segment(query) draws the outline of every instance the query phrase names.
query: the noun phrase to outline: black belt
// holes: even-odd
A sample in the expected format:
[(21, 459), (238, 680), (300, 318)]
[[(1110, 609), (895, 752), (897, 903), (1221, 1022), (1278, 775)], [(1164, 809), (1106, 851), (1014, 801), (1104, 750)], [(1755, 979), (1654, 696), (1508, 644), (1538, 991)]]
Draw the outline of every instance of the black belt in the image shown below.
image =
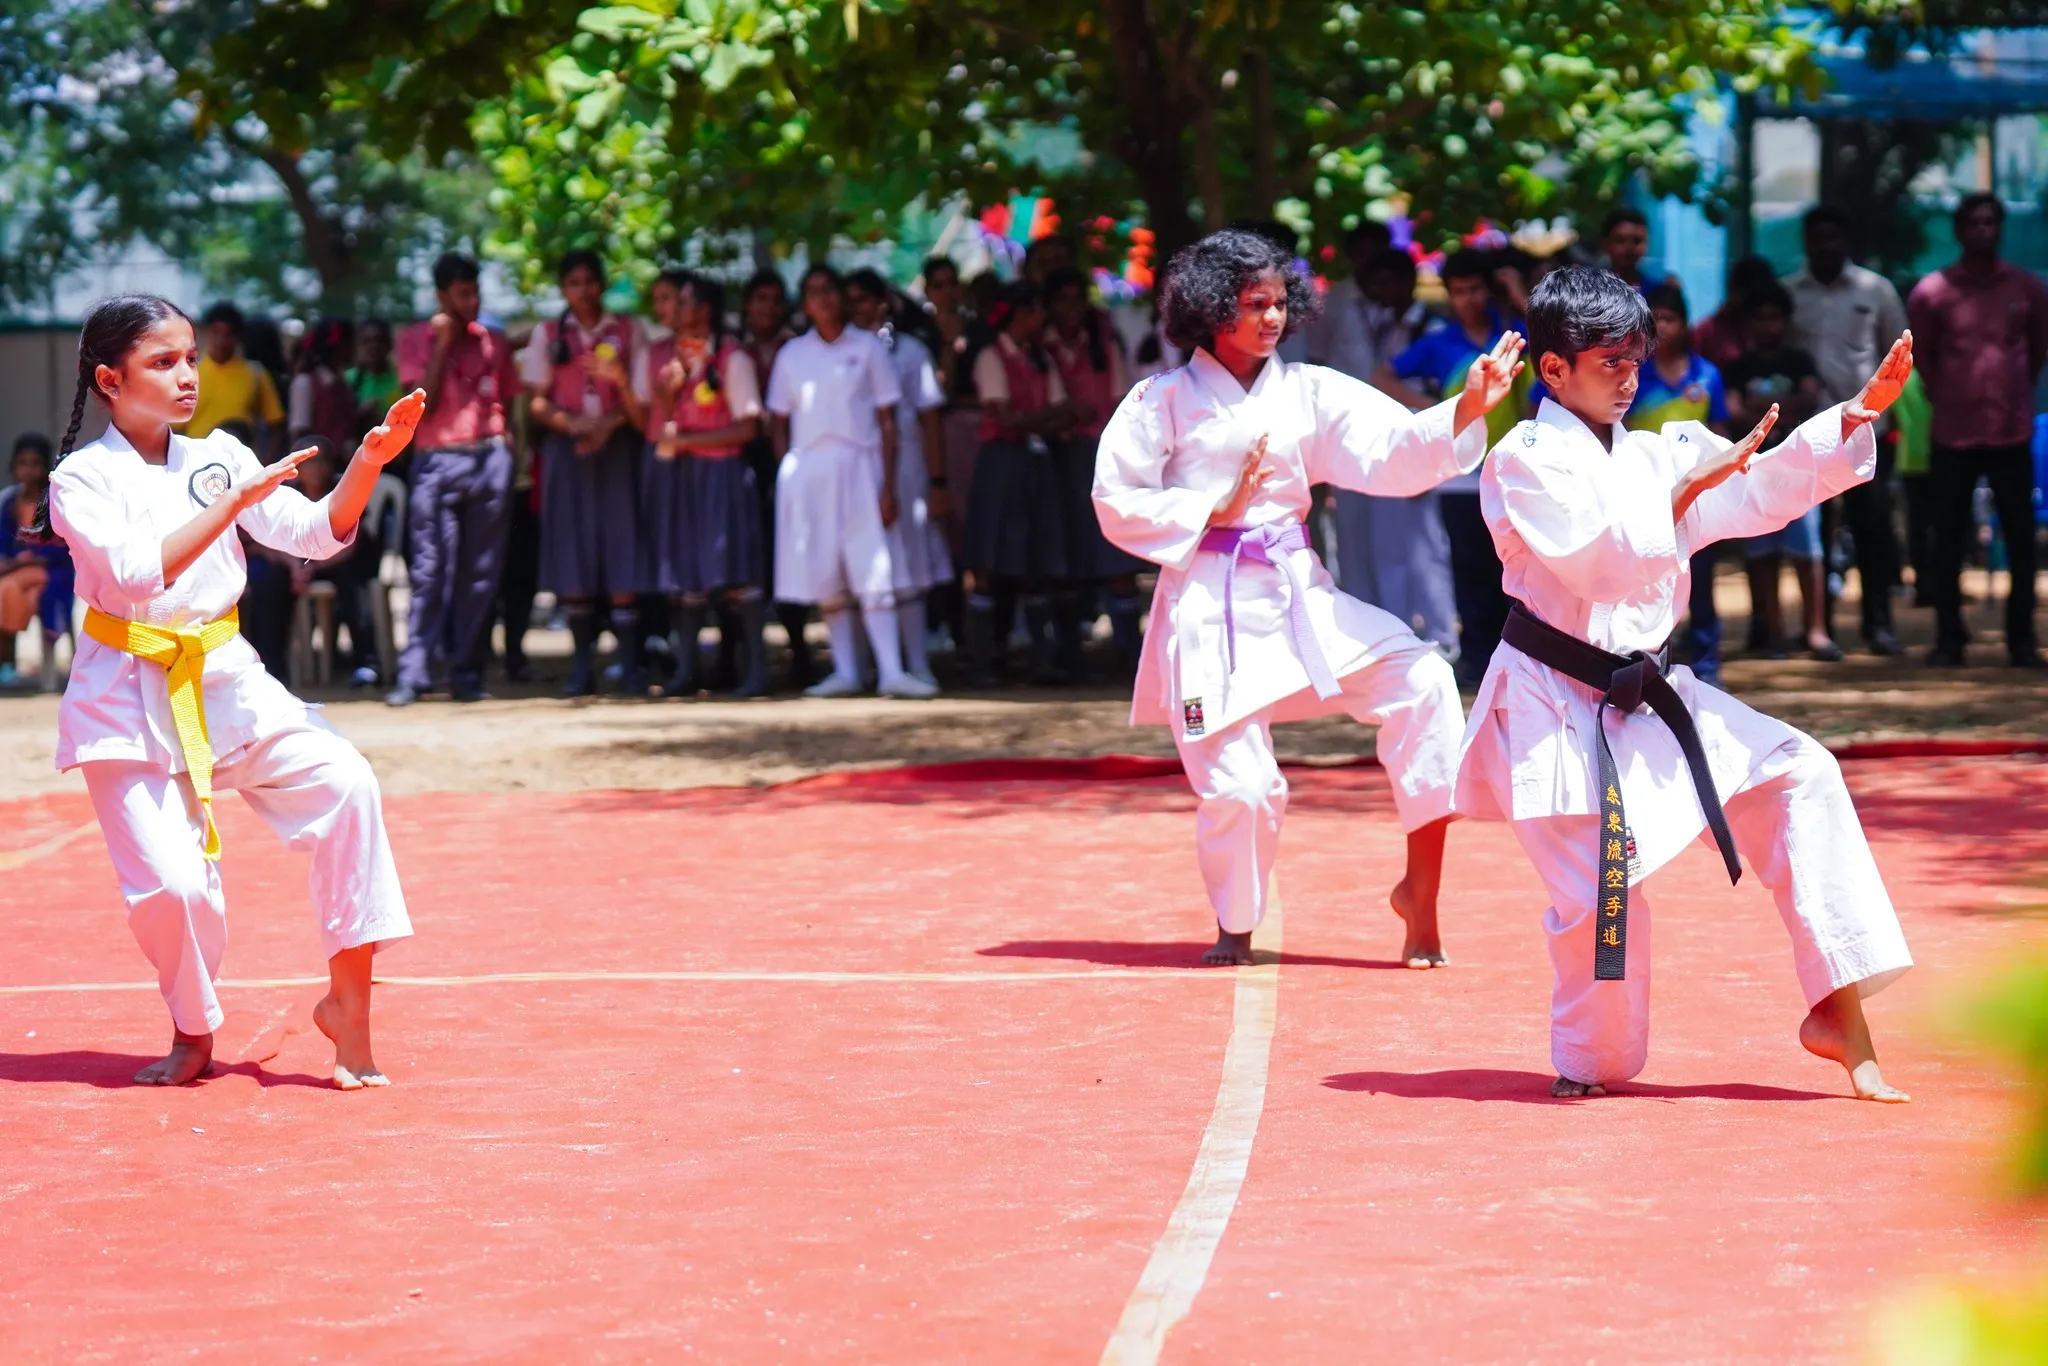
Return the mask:
[(1595, 980), (1624, 979), (1629, 866), (1633, 842), (1625, 816), (1618, 776), (1603, 722), (1608, 707), (1628, 713), (1646, 702), (1678, 739), (1708, 826), (1723, 857), (1732, 884), (1739, 882), (1741, 872), (1736, 849), (1694, 720), (1666, 676), (1668, 645), (1653, 655), (1639, 650), (1624, 656), (1613, 654), (1544, 623), (1518, 602), (1512, 607), (1501, 639), (1538, 662), (1603, 694), (1596, 718), (1598, 778), (1602, 795), (1595, 953)]

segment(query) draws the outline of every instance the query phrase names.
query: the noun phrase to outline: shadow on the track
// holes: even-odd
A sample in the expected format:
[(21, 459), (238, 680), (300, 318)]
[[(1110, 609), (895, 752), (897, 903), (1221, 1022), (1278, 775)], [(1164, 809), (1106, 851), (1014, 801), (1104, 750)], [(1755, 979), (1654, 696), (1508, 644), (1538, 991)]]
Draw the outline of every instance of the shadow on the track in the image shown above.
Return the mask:
[[(85, 1050), (72, 1050), (43, 1053), (0, 1053), (0, 1083), (60, 1083), (90, 1086), (101, 1089), (127, 1089), (136, 1087), (134, 1073), (157, 1059), (152, 1056)], [(312, 1086), (332, 1089), (332, 1079), (297, 1073), (281, 1073), (264, 1070), (254, 1062), (215, 1063), (211, 1076), (187, 1085), (199, 1085), (231, 1075), (249, 1075), (265, 1088), (283, 1085)]]
[[(1212, 945), (1201, 942), (1103, 941), (1018, 941), (976, 950), (980, 956), (1058, 959), (1121, 967), (1176, 967), (1201, 968), (1200, 957)], [(1283, 950), (1277, 959), (1282, 966), (1316, 966), (1355, 969), (1404, 969), (1402, 962), (1290, 953)], [(1272, 961), (1266, 954), (1258, 954), (1260, 962)]]
[[(1331, 1089), (1413, 1098), (1437, 1098), (1556, 1105), (1589, 1103), (1583, 1100), (1564, 1100), (1551, 1096), (1552, 1075), (1520, 1070), (1476, 1068), (1417, 1073), (1366, 1071), (1338, 1074), (1325, 1078), (1323, 1084)], [(1743, 1083), (1673, 1086), (1632, 1082), (1612, 1088), (1608, 1099), (1714, 1099), (1756, 1101), (1803, 1101), (1849, 1099), (1835, 1094)]]

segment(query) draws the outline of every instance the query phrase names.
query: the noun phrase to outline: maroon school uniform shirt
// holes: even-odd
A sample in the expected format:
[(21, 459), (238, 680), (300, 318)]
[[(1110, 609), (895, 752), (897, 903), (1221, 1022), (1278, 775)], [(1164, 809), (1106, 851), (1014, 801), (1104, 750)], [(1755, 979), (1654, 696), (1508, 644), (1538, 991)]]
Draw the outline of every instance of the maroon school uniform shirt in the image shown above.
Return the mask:
[[(473, 322), (452, 344), (443, 367), (441, 383), (419, 424), (412, 447), (419, 451), (470, 445), (506, 434), (506, 406), (522, 391), (511, 345), (502, 331)], [(396, 347), (396, 364), (401, 386), (407, 390), (424, 385), (434, 346), (431, 323), (421, 322), (404, 329)]]
[(1917, 361), (1933, 408), (1932, 439), (1938, 445), (1954, 447), (2013, 445), (2031, 442), (2034, 416), (2033, 385), (2048, 351), (2048, 287), (2031, 272), (2002, 260), (1994, 271), (1980, 276), (1957, 264), (1928, 275), (1915, 286), (1907, 302)]

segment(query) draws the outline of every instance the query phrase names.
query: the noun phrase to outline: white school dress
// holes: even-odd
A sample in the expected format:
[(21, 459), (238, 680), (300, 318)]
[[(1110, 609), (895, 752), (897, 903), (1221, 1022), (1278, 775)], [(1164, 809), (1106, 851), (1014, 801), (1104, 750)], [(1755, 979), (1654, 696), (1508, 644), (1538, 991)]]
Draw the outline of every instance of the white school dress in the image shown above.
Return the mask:
[[(249, 448), (222, 430), (197, 439), (172, 434), (165, 465), (148, 464), (118, 431), (110, 427), (102, 438), (64, 458), (51, 477), (52, 524), (72, 550), (79, 596), (108, 615), (171, 629), (210, 624), (236, 606), (247, 583), (246, 559), (239, 537), (231, 532), (217, 537), (176, 581), (166, 587), (162, 572), (162, 540), (213, 501), (258, 475), (263, 467)], [(145, 762), (170, 772), (183, 772), (185, 760), (170, 709), (166, 670), (81, 634), (69, 682), (59, 708), (56, 764), (60, 771), (103, 758)], [(222, 760), (258, 740), (309, 723), (326, 730), (304, 704), (265, 670), (253, 646), (240, 634), (207, 657), (202, 683), (206, 725), (216, 757)], [(287, 484), (238, 516), (236, 525), (263, 545), (306, 559), (325, 560), (341, 553), (355, 537), (335, 538), (326, 511)]]
[[(1730, 445), (1697, 422), (1670, 423), (1657, 432), (1613, 429), (1611, 454), (1587, 426), (1555, 401), (1545, 400), (1535, 418), (1519, 424), (1495, 447), (1481, 480), (1481, 506), (1502, 561), (1504, 589), (1546, 623), (1611, 652), (1656, 651), (1670, 638), (1688, 592), (1690, 555), (1712, 542), (1773, 532), (1818, 504), (1872, 478), (1877, 456), (1871, 423), (1842, 442), (1840, 406), (1816, 415), (1739, 475), (1702, 495), (1674, 526), (1670, 497), (1681, 476)], [(1494, 655), (1470, 713), (1454, 806), (1463, 815), (1519, 821), (1599, 813), (1594, 771), (1599, 695), (1503, 643)], [(1644, 878), (1701, 835), (1706, 823), (1675, 735), (1645, 707), (1627, 716), (1611, 711), (1605, 724)], [(1752, 787), (1768, 760), (1799, 745), (1799, 732), (1700, 682), (1682, 665), (1669, 671), (1672, 685), (1694, 717), (1721, 798)]]
[(897, 478), (898, 518), (889, 529), (894, 586), (900, 595), (917, 595), (953, 578), (953, 567), (941, 529), (930, 517), (928, 502), (930, 481), (920, 417), (925, 412), (944, 408), (947, 399), (939, 383), (931, 352), (919, 338), (893, 328), (888, 344), (901, 393), (896, 419), (898, 442)]
[[(1214, 731), (1301, 694), (1303, 716), (1321, 711), (1289, 622), (1291, 600), (1287, 577), (1279, 567), (1239, 560), (1233, 599), (1235, 668), (1230, 667), (1224, 605), (1228, 555), (1197, 553), (1211, 514), (1230, 495), (1247, 453), (1263, 434), (1268, 438), (1267, 462), (1276, 470), (1244, 515), (1245, 527), (1303, 522), (1311, 509), (1311, 487), (1319, 483), (1390, 496), (1415, 495), (1479, 464), (1487, 453), (1484, 422), (1453, 435), (1455, 399), (1415, 414), (1362, 381), (1322, 367), (1270, 359), (1247, 391), (1207, 350), (1198, 350), (1188, 364), (1142, 383), (1123, 399), (1100, 439), (1093, 492), (1099, 523), (1111, 543), (1162, 567), (1137, 676), (1131, 724), (1173, 723), (1189, 736)], [(1309, 629), (1337, 678), (1365, 666), (1390, 639), (1411, 637), (1410, 629), (1389, 614), (1342, 594), (1311, 549), (1288, 555), (1304, 593)]]
[(869, 604), (887, 603), (893, 596), (892, 558), (878, 508), (883, 476), (878, 409), (897, 407), (902, 395), (888, 351), (875, 335), (849, 325), (829, 344), (813, 330), (789, 340), (776, 355), (766, 401), (768, 410), (790, 421), (790, 444), (777, 473), (774, 591), (780, 601), (829, 604), (851, 597)]

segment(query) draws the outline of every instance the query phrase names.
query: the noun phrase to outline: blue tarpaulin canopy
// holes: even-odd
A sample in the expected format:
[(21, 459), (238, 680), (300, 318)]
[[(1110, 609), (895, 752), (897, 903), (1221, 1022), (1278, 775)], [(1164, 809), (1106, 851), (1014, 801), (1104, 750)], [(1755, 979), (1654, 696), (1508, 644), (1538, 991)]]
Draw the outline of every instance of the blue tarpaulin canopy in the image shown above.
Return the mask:
[(2004, 52), (1909, 53), (1884, 68), (1872, 65), (1861, 50), (1845, 46), (1824, 53), (1818, 61), (1828, 77), (1826, 87), (1815, 97), (1796, 96), (1782, 102), (1765, 94), (1757, 99), (1756, 114), (1766, 118), (1844, 118), (1934, 121), (1982, 119), (2048, 110), (2048, 58)]

